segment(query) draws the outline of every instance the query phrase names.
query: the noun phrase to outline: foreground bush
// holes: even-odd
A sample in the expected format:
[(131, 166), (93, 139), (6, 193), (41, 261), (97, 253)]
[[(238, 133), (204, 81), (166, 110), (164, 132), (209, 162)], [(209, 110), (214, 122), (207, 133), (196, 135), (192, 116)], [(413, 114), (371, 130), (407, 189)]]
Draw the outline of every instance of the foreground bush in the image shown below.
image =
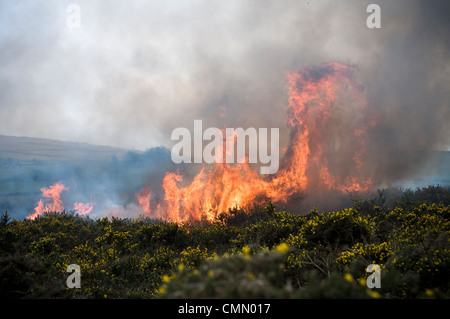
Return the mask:
[(207, 260), (196, 269), (192, 270), (187, 270), (182, 263), (178, 267), (178, 271), (163, 277), (163, 283), (158, 290), (160, 296), (168, 298), (285, 298), (290, 295), (292, 288), (280, 281), (282, 274), (283, 263), (286, 258), (286, 252), (280, 249), (271, 252), (267, 249), (254, 254), (250, 252), (250, 247), (244, 247), (243, 251), (231, 254), (227, 253), (220, 257), (216, 256)]
[[(0, 220), (0, 295), (4, 298), (282, 298), (450, 298), (450, 280), (448, 272), (450, 265), (450, 192), (448, 188), (431, 187), (414, 192), (406, 191), (396, 199), (383, 200), (381, 191), (375, 199), (355, 200), (352, 208), (323, 213), (313, 210), (303, 215), (279, 210), (272, 204), (260, 209), (233, 209), (227, 214), (223, 214), (213, 223), (193, 223), (182, 225), (146, 219), (131, 220), (114, 218), (93, 220), (67, 213), (50, 213), (33, 220), (11, 220), (4, 214)], [(365, 270), (369, 264), (378, 264), (381, 268), (381, 289), (368, 289), (365, 285), (368, 274)], [(68, 264), (78, 264), (81, 269), (81, 289), (66, 288)]]

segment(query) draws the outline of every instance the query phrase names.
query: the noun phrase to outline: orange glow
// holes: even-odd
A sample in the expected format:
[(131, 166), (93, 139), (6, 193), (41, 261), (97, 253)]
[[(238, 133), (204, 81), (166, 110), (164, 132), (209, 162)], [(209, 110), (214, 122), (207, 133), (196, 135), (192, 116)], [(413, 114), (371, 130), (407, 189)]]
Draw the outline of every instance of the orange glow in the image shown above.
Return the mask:
[[(47, 212), (60, 212), (64, 211), (64, 207), (63, 203), (61, 199), (61, 193), (70, 189), (60, 182), (57, 182), (47, 188), (41, 188), (42, 195), (44, 199), (40, 199), (35, 208), (33, 213), (25, 217), (28, 219), (33, 220)], [(90, 213), (93, 209), (93, 204), (87, 203), (75, 202), (73, 206), (73, 210), (80, 215), (85, 215)]]
[(45, 212), (59, 212), (64, 210), (64, 208), (60, 196), (62, 191), (68, 190), (68, 188), (64, 186), (61, 182), (56, 182), (51, 186), (47, 188), (41, 188), (42, 196), (47, 199), (45, 206), (42, 198), (34, 209), (34, 213), (30, 214), (25, 218), (33, 220), (37, 217), (40, 216)]
[[(274, 202), (286, 203), (294, 196), (323, 191), (334, 190), (345, 192), (356, 192), (369, 190), (372, 186), (371, 178), (362, 174), (365, 151), (365, 139), (369, 126), (376, 126), (376, 119), (367, 119), (368, 108), (364, 90), (356, 78), (356, 67), (334, 62), (330, 62), (319, 67), (307, 69), (287, 75), (288, 82), (289, 104), (287, 110), (287, 123), (291, 130), (291, 139), (284, 153), (284, 157), (277, 173), (268, 177), (262, 177), (246, 163), (238, 164), (217, 163), (203, 166), (200, 172), (187, 184), (182, 174), (170, 172), (163, 178), (164, 199), (159, 202), (153, 211), (150, 206), (151, 189), (145, 189), (135, 196), (144, 211), (154, 217), (182, 223), (191, 220), (214, 220), (216, 215), (234, 207), (244, 207), (263, 204), (270, 200)], [(233, 147), (224, 143), (227, 150)]]
[(142, 190), (142, 191), (135, 195), (138, 202), (143, 209), (146, 214), (150, 214), (151, 212), (150, 200), (151, 194), (150, 187), (147, 187)]
[(87, 203), (75, 202), (73, 206), (74, 211), (78, 214), (81, 215), (85, 215), (90, 213), (93, 209), (93, 205), (89, 203)]

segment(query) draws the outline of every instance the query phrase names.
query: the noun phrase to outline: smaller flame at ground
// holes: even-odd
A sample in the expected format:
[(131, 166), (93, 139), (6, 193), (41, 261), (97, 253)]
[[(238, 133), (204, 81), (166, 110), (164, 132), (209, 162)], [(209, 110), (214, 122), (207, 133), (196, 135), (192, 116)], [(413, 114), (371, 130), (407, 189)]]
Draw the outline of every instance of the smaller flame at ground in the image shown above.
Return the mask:
[[(39, 200), (39, 201), (34, 209), (34, 213), (31, 214), (26, 217), (28, 219), (33, 220), (47, 212), (61, 212), (65, 210), (63, 203), (61, 199), (61, 193), (70, 189), (60, 182), (57, 182), (47, 188), (44, 187), (40, 189), (44, 198)], [(90, 213), (93, 209), (93, 204), (87, 203), (75, 202), (73, 206), (73, 210), (80, 215), (85, 215)]]

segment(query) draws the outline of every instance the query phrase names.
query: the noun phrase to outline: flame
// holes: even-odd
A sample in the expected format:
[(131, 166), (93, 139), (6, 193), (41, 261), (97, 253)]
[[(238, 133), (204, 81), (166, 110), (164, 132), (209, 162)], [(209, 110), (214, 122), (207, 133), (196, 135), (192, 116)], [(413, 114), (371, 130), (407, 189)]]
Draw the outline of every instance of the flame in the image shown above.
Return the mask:
[[(158, 202), (156, 209), (150, 207), (150, 189), (146, 188), (135, 196), (145, 212), (155, 217), (182, 223), (191, 220), (213, 220), (218, 213), (225, 212), (230, 208), (250, 206), (264, 203), (268, 200), (285, 203), (295, 196), (317, 191), (336, 190), (344, 192), (365, 191), (372, 187), (371, 177), (362, 175), (365, 151), (365, 138), (369, 127), (376, 125), (376, 118), (368, 119), (368, 108), (364, 88), (358, 81), (356, 75), (357, 71), (356, 67), (334, 62), (330, 62), (318, 67), (310, 68), (287, 75), (288, 82), (289, 104), (287, 110), (287, 123), (291, 130), (291, 140), (284, 152), (284, 156), (279, 171), (269, 178), (262, 178), (246, 163), (238, 164), (216, 163), (212, 165), (205, 165), (187, 186), (181, 173), (168, 172), (163, 180), (162, 187), (165, 193), (163, 200)], [(227, 150), (231, 147), (224, 143)]]
[[(376, 119), (370, 119), (366, 124), (368, 107), (363, 86), (359, 83), (356, 77), (356, 67), (334, 62), (330, 62), (318, 68), (310, 68), (300, 72), (288, 75), (290, 96), (288, 111), (288, 123), (296, 130), (296, 134), (291, 143), (293, 157), (307, 157), (303, 162), (307, 164), (300, 167), (307, 179), (303, 189), (309, 188), (321, 189), (324, 185), (329, 189), (335, 189), (343, 191), (361, 191), (368, 190), (371, 186), (371, 179), (360, 175), (360, 170), (363, 165), (363, 158), (365, 151), (365, 138), (368, 127), (376, 125)], [(337, 172), (331, 173), (332, 166), (328, 161), (334, 158), (347, 161), (345, 167), (352, 168), (347, 175)], [(336, 151), (329, 155), (324, 152), (325, 146)], [(299, 143), (303, 144), (303, 149), (296, 147)], [(304, 153), (307, 148), (310, 154)]]
[(233, 166), (221, 163), (211, 166), (205, 167), (196, 175), (191, 183), (184, 187), (179, 187), (179, 183), (183, 181), (183, 176), (177, 173), (169, 173), (164, 177), (163, 184), (165, 195), (163, 203), (158, 207), (157, 216), (164, 219), (179, 222), (185, 222), (189, 220), (213, 220), (218, 212), (225, 211), (233, 207), (250, 205), (256, 198), (259, 194), (263, 193), (268, 184), (260, 178), (258, 174), (245, 163)]
[(64, 210), (60, 196), (62, 191), (70, 189), (66, 187), (60, 182), (56, 182), (51, 186), (47, 188), (44, 187), (40, 189), (44, 198), (47, 199), (45, 206), (42, 198), (34, 209), (34, 213), (30, 214), (25, 218), (33, 220), (37, 217), (40, 216), (45, 212), (53, 212), (60, 211)]
[(93, 209), (93, 205), (89, 203), (74, 202), (73, 209), (77, 214), (81, 215), (85, 215), (90, 213)]
[(150, 214), (151, 212), (150, 200), (151, 194), (150, 187), (147, 187), (142, 190), (142, 191), (135, 195), (138, 202), (143, 209), (146, 214)]
[[(61, 199), (61, 193), (70, 189), (60, 182), (57, 182), (47, 188), (44, 187), (40, 189), (44, 200), (41, 198), (34, 209), (34, 213), (28, 215), (26, 218), (32, 220), (42, 215), (46, 212), (59, 212), (64, 211), (64, 207), (63, 203)], [(90, 203), (85, 203), (75, 202), (73, 206), (74, 211), (81, 215), (85, 215), (91, 212), (94, 206)]]

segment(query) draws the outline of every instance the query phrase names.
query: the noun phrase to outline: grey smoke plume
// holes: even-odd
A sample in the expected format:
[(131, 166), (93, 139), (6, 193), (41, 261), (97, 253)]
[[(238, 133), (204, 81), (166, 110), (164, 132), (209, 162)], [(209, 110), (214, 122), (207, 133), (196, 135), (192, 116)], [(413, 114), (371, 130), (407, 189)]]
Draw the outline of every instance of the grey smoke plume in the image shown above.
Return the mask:
[[(366, 88), (373, 115), (379, 115), (378, 125), (370, 130), (367, 156), (377, 184), (404, 178), (428, 162), (422, 151), (449, 149), (450, 141), (449, 75), (450, 71), (449, 40), (449, 3), (443, 0), (375, 1), (381, 8), (381, 29), (369, 29), (366, 25), (368, 1), (351, 0), (345, 1), (307, 0), (233, 1), (94, 1), (90, 0), (58, 1), (38, 1), (2, 2), (0, 6), (0, 61), (2, 68), (0, 75), (0, 134), (34, 136), (110, 145), (132, 149), (145, 149), (155, 146), (171, 146), (170, 134), (175, 127), (191, 127), (194, 119), (202, 119), (206, 127), (280, 127), (282, 147), (288, 143), (289, 131), (285, 123), (288, 99), (286, 74), (330, 61), (357, 65), (361, 82)], [(80, 29), (67, 28), (67, 6), (72, 3), (79, 4), (81, 11)]]

